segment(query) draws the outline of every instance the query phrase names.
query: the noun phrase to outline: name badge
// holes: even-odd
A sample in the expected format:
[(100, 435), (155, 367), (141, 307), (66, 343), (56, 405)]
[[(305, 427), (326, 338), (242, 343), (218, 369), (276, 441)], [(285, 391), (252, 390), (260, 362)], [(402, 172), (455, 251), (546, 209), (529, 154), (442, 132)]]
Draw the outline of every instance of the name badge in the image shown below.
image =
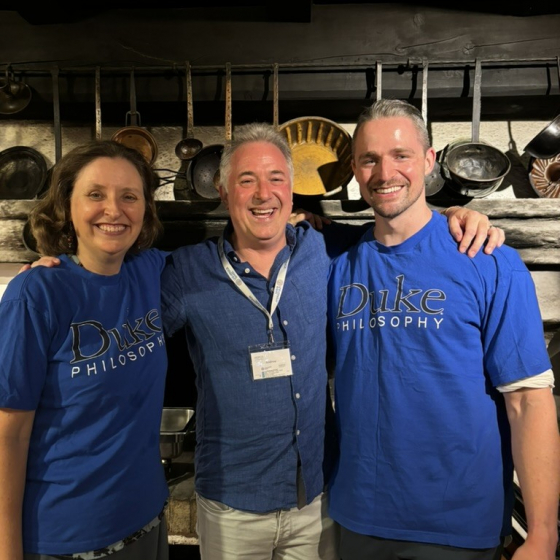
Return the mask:
[(288, 343), (268, 343), (249, 347), (253, 379), (257, 380), (273, 378), (284, 377), (293, 375), (291, 361), (291, 357)]

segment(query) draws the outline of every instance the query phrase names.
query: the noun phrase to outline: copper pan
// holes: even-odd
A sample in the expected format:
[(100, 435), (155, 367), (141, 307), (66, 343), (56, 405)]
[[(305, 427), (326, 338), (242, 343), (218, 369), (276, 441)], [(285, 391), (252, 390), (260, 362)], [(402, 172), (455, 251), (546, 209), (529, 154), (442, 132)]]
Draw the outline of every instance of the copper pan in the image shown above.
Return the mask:
[(136, 109), (136, 97), (134, 73), (134, 68), (130, 73), (130, 111), (126, 113), (125, 127), (120, 129), (113, 135), (112, 140), (122, 144), (141, 153), (151, 166), (154, 163), (158, 154), (158, 150), (156, 141), (152, 134), (145, 129), (141, 127), (141, 115)]

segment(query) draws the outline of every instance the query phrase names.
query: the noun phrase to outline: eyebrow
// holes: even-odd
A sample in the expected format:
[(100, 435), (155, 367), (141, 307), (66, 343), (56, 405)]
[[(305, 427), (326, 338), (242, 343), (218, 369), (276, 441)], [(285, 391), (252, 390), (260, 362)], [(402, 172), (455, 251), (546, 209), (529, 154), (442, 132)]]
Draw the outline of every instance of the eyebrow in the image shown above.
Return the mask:
[[(248, 170), (247, 171), (243, 171), (238, 174), (238, 177), (249, 176), (255, 177), (258, 175), (254, 171)], [(277, 174), (279, 174), (285, 176), (287, 175), (285, 171), (279, 170), (272, 170), (268, 173), (272, 175)]]
[[(109, 186), (108, 188), (106, 185), (95, 183), (94, 183), (89, 186), (89, 189), (106, 190), (108, 190)], [(122, 191), (127, 192), (135, 192), (139, 189), (136, 189), (138, 188), (127, 185), (121, 189)], [(144, 189), (143, 185), (139, 188), (143, 193)]]
[[(396, 148), (390, 151), (391, 154), (412, 154), (416, 152), (412, 149), (408, 148)], [(378, 153), (374, 151), (368, 151), (357, 155), (358, 159), (371, 158), (379, 157)]]

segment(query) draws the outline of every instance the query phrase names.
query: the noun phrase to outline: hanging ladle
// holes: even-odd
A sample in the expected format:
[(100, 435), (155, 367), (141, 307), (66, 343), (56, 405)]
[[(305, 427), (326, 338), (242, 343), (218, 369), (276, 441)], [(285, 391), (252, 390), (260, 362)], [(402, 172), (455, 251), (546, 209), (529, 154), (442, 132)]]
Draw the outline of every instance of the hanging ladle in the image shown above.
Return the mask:
[(194, 137), (193, 112), (192, 79), (190, 62), (186, 61), (186, 82), (187, 104), (187, 126), (186, 137), (179, 142), (176, 146), (175, 151), (176, 156), (181, 160), (190, 160), (196, 156), (203, 148), (203, 143)]

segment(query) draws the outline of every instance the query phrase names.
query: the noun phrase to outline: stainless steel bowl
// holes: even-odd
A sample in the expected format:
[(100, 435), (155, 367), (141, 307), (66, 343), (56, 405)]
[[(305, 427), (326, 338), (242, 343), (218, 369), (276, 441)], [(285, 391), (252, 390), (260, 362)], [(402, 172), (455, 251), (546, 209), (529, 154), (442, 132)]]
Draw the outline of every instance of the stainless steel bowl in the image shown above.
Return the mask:
[(168, 460), (177, 458), (182, 454), (183, 450), (185, 436), (185, 432), (168, 432), (164, 433), (160, 432), (160, 455), (162, 460)]
[(180, 432), (186, 430), (187, 426), (193, 417), (195, 411), (191, 408), (164, 407), (162, 411), (162, 415), (160, 428), (160, 432)]
[(194, 420), (194, 409), (190, 408), (173, 408), (167, 407), (162, 409), (162, 417), (160, 427), (160, 454), (162, 461), (167, 462), (178, 457), (182, 454), (185, 439), (190, 430), (190, 426)]

